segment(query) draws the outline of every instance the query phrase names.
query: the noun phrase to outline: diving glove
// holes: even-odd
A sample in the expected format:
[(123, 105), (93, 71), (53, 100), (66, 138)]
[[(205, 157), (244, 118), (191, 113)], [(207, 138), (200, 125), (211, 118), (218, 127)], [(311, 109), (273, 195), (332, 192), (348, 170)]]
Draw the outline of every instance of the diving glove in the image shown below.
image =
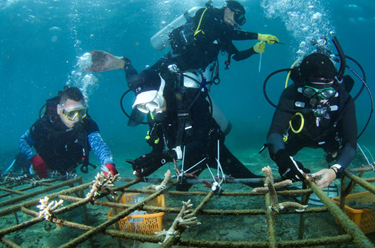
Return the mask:
[(168, 162), (172, 162), (174, 158), (176, 155), (174, 151), (164, 151), (161, 153), (156, 153), (154, 152), (143, 155), (140, 157), (134, 160), (127, 160), (125, 161), (131, 164), (134, 171), (134, 175), (138, 177), (144, 177), (148, 176), (154, 172), (162, 166)]
[(47, 178), (48, 174), (48, 166), (44, 161), (38, 154), (30, 159), (30, 161), (32, 165), (33, 169), (37, 175), (41, 178)]
[(257, 53), (263, 53), (265, 52), (265, 48), (266, 46), (265, 42), (262, 41), (257, 43), (253, 46), (254, 51)]
[(267, 42), (267, 43), (271, 45), (275, 43), (276, 41), (278, 44), (279, 40), (276, 36), (268, 34), (258, 34), (258, 40)]
[(284, 180), (286, 179), (290, 179), (293, 181), (301, 181), (305, 179), (306, 178), (302, 175), (310, 172), (310, 170), (303, 167), (302, 163), (293, 159), (293, 157), (289, 156), (286, 150), (284, 149), (280, 149), (275, 155), (274, 159), (276, 163), (279, 168), (279, 173)]
[(113, 176), (117, 174), (119, 174), (114, 164), (112, 163), (106, 163), (105, 166), (103, 166), (101, 167), (103, 172), (105, 175), (106, 176), (108, 176), (108, 173), (111, 173), (112, 175)]

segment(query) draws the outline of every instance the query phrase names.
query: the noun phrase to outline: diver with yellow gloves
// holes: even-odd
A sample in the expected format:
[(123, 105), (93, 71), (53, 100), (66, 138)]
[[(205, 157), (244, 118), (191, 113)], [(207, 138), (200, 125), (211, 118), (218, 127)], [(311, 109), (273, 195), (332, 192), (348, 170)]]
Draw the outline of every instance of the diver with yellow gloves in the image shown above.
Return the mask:
[(326, 159), (329, 164), (334, 164), (327, 169), (319, 170), (313, 174), (321, 178), (316, 183), (321, 188), (326, 187), (334, 180), (343, 176), (345, 167), (346, 169), (355, 157), (357, 144), (357, 125), (354, 100), (349, 93), (350, 76), (344, 74), (346, 64), (344, 55), (338, 41), (334, 38), (334, 43), (339, 52), (340, 58), (340, 67), (338, 71), (330, 57), (321, 53), (313, 53), (305, 57), (299, 66), (293, 69), (291, 77), (294, 82), (283, 91), (276, 109), (267, 137), (267, 145), (271, 157), (276, 163), (279, 168), (279, 173), (283, 179), (291, 179), (295, 181), (301, 181), (305, 179), (304, 174), (311, 173), (309, 169), (304, 168), (303, 164), (292, 157), (305, 147), (322, 148), (327, 154)]
[[(169, 64), (176, 64), (181, 71), (192, 70), (205, 70), (209, 65), (217, 60), (219, 52), (227, 52), (226, 67), (228, 69), (232, 58), (237, 61), (244, 60), (255, 54), (265, 52), (266, 41), (269, 44), (279, 43), (279, 39), (276, 36), (268, 34), (261, 34), (239, 30), (239, 26), (245, 25), (246, 19), (245, 15), (246, 13), (244, 6), (237, 1), (227, 0), (224, 6), (220, 9), (212, 6), (211, 1), (206, 2), (206, 8), (201, 8), (196, 11), (194, 16), (185, 16), (186, 22), (182, 25), (174, 29), (169, 33), (166, 31), (154, 36), (151, 40), (154, 46), (159, 50), (167, 45), (157, 39), (164, 39), (169, 36), (169, 42), (171, 47), (171, 51), (150, 68), (156, 71), (166, 71)], [(232, 42), (234, 40), (259, 40), (262, 41), (247, 50), (239, 51)]]

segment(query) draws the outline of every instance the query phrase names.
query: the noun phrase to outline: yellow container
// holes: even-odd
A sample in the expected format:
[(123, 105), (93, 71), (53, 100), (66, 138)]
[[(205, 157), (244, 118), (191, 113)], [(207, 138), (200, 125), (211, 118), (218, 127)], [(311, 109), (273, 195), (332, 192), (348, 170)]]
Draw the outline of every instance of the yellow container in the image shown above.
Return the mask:
[[(356, 209), (352, 208), (345, 204), (345, 212), (352, 221), (366, 234), (370, 233), (375, 232), (375, 209)], [(352, 201), (356, 201), (356, 203), (360, 204), (375, 203), (375, 195), (367, 191), (363, 192), (354, 194), (349, 194), (346, 198), (346, 203)], [(340, 207), (340, 197), (335, 197), (331, 199)]]
[[(153, 235), (157, 232), (162, 231), (162, 217), (164, 214), (164, 212), (157, 212), (159, 213), (141, 214), (137, 214), (129, 215), (122, 219), (118, 222), (120, 230), (127, 232), (131, 232), (145, 234)], [(138, 193), (132, 194), (124, 194), (121, 199), (119, 203), (131, 204), (135, 204), (143, 199), (146, 196)], [(164, 195), (159, 195), (159, 196), (145, 205), (150, 206), (154, 206), (165, 207), (165, 202)], [(113, 208), (111, 208), (107, 216), (108, 219), (112, 218), (113, 214)], [(120, 208), (116, 208), (117, 214), (125, 209)]]

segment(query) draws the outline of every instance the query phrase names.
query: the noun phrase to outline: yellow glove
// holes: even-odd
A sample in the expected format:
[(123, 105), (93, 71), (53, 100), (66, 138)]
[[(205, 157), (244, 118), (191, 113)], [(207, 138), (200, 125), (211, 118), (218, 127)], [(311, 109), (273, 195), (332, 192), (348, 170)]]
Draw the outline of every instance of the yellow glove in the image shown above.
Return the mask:
[(265, 51), (266, 43), (262, 41), (257, 43), (253, 46), (253, 48), (256, 53), (264, 53)]
[(268, 34), (258, 34), (258, 40), (264, 41), (271, 45), (275, 43), (275, 42), (279, 42), (279, 40), (276, 36)]

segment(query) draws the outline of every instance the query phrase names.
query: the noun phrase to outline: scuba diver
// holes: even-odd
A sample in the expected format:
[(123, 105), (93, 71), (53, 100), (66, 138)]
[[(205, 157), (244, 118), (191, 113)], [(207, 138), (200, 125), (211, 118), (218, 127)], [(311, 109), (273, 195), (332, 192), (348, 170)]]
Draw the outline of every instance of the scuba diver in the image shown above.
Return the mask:
[[(157, 73), (162, 73), (167, 72), (170, 65), (176, 65), (180, 71), (199, 73), (203, 72), (207, 84), (216, 84), (220, 83), (218, 63), (218, 56), (220, 52), (226, 52), (228, 55), (225, 63), (228, 70), (232, 58), (237, 61), (244, 60), (257, 53), (263, 53), (265, 50), (266, 42), (269, 44), (279, 43), (279, 39), (275, 35), (254, 33), (240, 30), (239, 27), (245, 24), (246, 20), (245, 16), (246, 12), (244, 6), (237, 1), (227, 0), (224, 6), (219, 9), (212, 6), (211, 1), (206, 2), (206, 8), (192, 8), (196, 10), (185, 13), (181, 18), (184, 23), (180, 25), (166, 25), (174, 28), (169, 31), (160, 31), (150, 40), (156, 48), (160, 50), (158, 46), (165, 47), (165, 42), (159, 40), (168, 37), (167, 41), (171, 46), (171, 51), (150, 67), (146, 69)], [(143, 79), (132, 65), (129, 59), (125, 57), (117, 57), (102, 51), (91, 51), (92, 63), (88, 68), (82, 70), (89, 72), (98, 72), (117, 69), (124, 69), (129, 90), (136, 93), (136, 87)], [(234, 40), (261, 40), (257, 44), (247, 50), (239, 51), (232, 42)], [(125, 113), (129, 118), (128, 126), (135, 126), (141, 123), (145, 116), (136, 109), (129, 115)]]
[(328, 164), (334, 164), (328, 169), (323, 169), (313, 174), (321, 178), (316, 183), (321, 188), (327, 187), (337, 178), (341, 178), (344, 174), (344, 169), (348, 167), (356, 155), (357, 141), (357, 126), (354, 100), (349, 93), (354, 83), (350, 76), (344, 74), (346, 65), (345, 56), (336, 38), (332, 39), (340, 55), (340, 68), (338, 72), (329, 55), (316, 52), (306, 56), (298, 67), (293, 68), (290, 75), (294, 82), (283, 91), (276, 108), (267, 138), (267, 146), (271, 157), (276, 163), (279, 168), (279, 173), (283, 179), (291, 179), (295, 181), (301, 181), (305, 179), (305, 174), (310, 173), (309, 169), (304, 168), (303, 164), (292, 157), (305, 147), (321, 148), (327, 153), (326, 160)]
[[(51, 171), (56, 171), (63, 175), (70, 174), (74, 175), (77, 166), (82, 164), (81, 171), (87, 174), (89, 164), (88, 159), (89, 150), (92, 149), (102, 165), (102, 170), (106, 176), (109, 172), (113, 175), (118, 174), (110, 150), (101, 137), (98, 126), (87, 113), (88, 108), (85, 106), (83, 94), (76, 86), (67, 88), (57, 96), (47, 101), (44, 115), (33, 124), (31, 128), (22, 135), (19, 142), (19, 146), (20, 152), (31, 162), (34, 172), (41, 178), (45, 178), (51, 175)], [(32, 150), (32, 146), (36, 149), (36, 153)]]
[[(176, 28), (168, 34), (160, 33), (157, 37), (161, 38), (168, 36), (171, 47), (171, 51), (149, 68), (152, 70), (159, 71), (166, 71), (168, 66), (175, 63), (181, 71), (194, 70), (205, 70), (209, 65), (217, 60), (219, 52), (227, 52), (226, 69), (228, 69), (232, 58), (237, 61), (244, 60), (257, 53), (263, 53), (265, 50), (265, 41), (269, 44), (279, 43), (279, 39), (275, 36), (267, 34), (261, 34), (243, 31), (238, 28), (246, 23), (246, 18), (245, 16), (246, 12), (244, 6), (237, 1), (227, 0), (225, 6), (219, 9), (212, 6), (211, 1), (206, 2), (206, 8), (202, 8), (198, 9), (193, 17), (185, 15), (186, 23)], [(249, 49), (240, 52), (232, 43), (233, 40), (259, 40), (261, 41)], [(155, 42), (154, 36), (150, 41)]]
[[(146, 70), (138, 74), (143, 78), (137, 86), (136, 99), (133, 105), (133, 109), (137, 109), (143, 113), (147, 113), (150, 129), (146, 137), (148, 144), (152, 147), (152, 151), (134, 160), (127, 160), (132, 166), (134, 173), (137, 177), (146, 177), (168, 162), (182, 161), (181, 167), (177, 175), (184, 179), (188, 177), (197, 178), (203, 170), (209, 167), (216, 168), (224, 174), (225, 173), (235, 178), (261, 178), (247, 169), (228, 149), (224, 144), (225, 137), (216, 121), (212, 118), (207, 90), (200, 82), (201, 79), (191, 72), (181, 72), (170, 69), (170, 71), (159, 74), (150, 70)], [(187, 191), (192, 185), (182, 180), (182, 184), (177, 185), (177, 190)], [(252, 187), (263, 186), (263, 180), (256, 179), (246, 184)]]

